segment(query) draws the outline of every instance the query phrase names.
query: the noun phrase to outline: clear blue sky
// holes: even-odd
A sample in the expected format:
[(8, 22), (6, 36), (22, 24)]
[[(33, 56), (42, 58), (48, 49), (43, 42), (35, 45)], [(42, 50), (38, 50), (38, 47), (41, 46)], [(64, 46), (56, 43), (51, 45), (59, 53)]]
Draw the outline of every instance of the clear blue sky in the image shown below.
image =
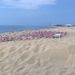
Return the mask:
[(49, 23), (54, 24), (64, 24), (68, 23), (75, 24), (75, 0), (0, 0), (0, 25), (36, 25), (34, 26), (39, 25), (49, 25)]

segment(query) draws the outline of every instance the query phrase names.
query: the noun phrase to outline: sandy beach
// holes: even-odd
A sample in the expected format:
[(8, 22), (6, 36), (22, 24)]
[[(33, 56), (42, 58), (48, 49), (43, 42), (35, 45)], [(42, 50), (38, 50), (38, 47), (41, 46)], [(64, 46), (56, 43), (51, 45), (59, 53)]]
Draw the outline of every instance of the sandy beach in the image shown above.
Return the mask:
[[(61, 38), (42, 38), (38, 40), (28, 40), (14, 41), (4, 42), (0, 43), (0, 75), (75, 75), (75, 27), (56, 27), (58, 28), (45, 29), (43, 30), (60, 31), (67, 32), (67, 35)], [(5, 34), (9, 35), (13, 35), (10, 33), (4, 33), (0, 35), (5, 35)], [(18, 33), (16, 32), (15, 31), (14, 36)], [(23, 33), (22, 30), (19, 34)]]

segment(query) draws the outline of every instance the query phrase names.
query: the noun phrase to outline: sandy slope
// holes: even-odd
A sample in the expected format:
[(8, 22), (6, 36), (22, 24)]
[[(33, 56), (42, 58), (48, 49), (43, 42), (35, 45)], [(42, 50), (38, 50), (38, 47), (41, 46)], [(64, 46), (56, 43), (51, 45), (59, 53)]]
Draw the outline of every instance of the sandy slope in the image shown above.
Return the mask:
[(62, 38), (54, 39), (49, 38), (47, 39), (34, 40), (28, 41), (20, 41), (10, 42), (0, 43), (0, 75), (75, 75), (75, 30), (74, 26), (73, 28), (68, 28), (62, 27), (64, 28), (54, 28), (50, 30), (55, 31), (67, 31), (68, 33), (68, 35)]

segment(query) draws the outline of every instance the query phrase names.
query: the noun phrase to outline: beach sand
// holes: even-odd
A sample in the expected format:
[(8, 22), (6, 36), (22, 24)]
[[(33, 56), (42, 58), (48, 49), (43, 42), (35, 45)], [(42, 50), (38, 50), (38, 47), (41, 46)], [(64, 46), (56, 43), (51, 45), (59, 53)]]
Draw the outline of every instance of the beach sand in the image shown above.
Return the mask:
[[(0, 75), (75, 75), (75, 27), (56, 27), (58, 28), (47, 29), (45, 30), (58, 31), (66, 31), (68, 34), (65, 36), (61, 38), (44, 38), (37, 40), (30, 40), (20, 41), (16, 41), (6, 42), (0, 43)], [(9, 33), (8, 34), (9, 36)]]

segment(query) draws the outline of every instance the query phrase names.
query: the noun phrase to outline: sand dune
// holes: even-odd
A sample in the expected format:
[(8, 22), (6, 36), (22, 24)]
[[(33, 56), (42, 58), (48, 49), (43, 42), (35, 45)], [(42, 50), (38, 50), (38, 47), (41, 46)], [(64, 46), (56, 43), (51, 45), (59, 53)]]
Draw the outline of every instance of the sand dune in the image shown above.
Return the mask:
[(75, 38), (75, 29), (74, 27), (70, 28), (66, 27), (62, 27), (57, 28), (54, 28), (50, 30), (57, 31), (67, 31), (68, 33), (68, 35), (62, 38), (54, 38), (56, 39), (49, 38), (51, 39), (47, 38), (48, 39), (44, 38), (37, 40), (22, 41), (18, 41), (6, 42), (0, 43), (0, 75), (75, 75), (75, 40), (74, 42)]

